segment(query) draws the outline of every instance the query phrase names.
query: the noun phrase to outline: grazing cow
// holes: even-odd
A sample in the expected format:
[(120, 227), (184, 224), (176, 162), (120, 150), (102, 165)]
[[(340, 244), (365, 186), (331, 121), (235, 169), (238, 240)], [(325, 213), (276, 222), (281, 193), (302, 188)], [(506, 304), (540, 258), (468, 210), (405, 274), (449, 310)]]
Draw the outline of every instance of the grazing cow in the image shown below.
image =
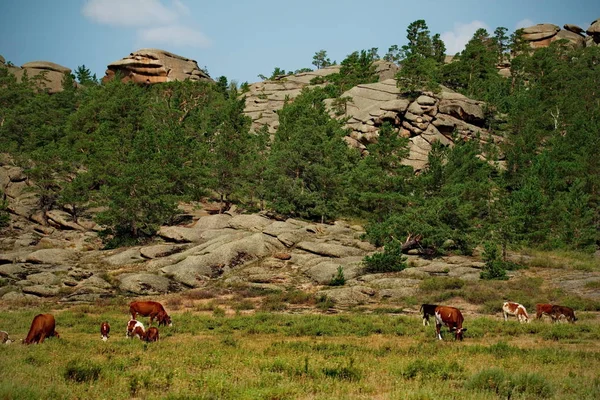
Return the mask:
[(550, 316), (552, 317), (553, 321), (554, 322), (558, 320), (561, 316), (565, 316), (567, 320), (571, 323), (575, 323), (577, 319), (572, 308), (564, 306), (557, 305), (553, 305), (552, 310)]
[(525, 322), (529, 323), (530, 321), (525, 307), (519, 303), (509, 302), (504, 302), (502, 309), (503, 310), (504, 320), (507, 321), (510, 314), (517, 317), (520, 323), (524, 323)]
[(428, 304), (422, 304), (420, 308), (420, 310), (423, 314), (423, 324), (424, 326), (429, 325), (429, 318), (430, 316), (434, 317), (435, 315), (435, 310), (438, 305)]
[(55, 329), (55, 317), (51, 314), (40, 314), (35, 316), (33, 320), (29, 331), (27, 337), (23, 341), (24, 344), (41, 343), (48, 337), (55, 337), (59, 338), (59, 334)]
[(0, 331), (0, 343), (4, 344), (8, 344), (12, 343), (12, 341), (9, 336), (7, 332), (3, 331)]
[(133, 338), (137, 337), (141, 340), (145, 340), (145, 332), (144, 325), (140, 322), (134, 319), (128, 321), (126, 334), (126, 338)]
[(170, 317), (166, 312), (163, 306), (159, 302), (149, 301), (135, 301), (130, 304), (130, 311), (132, 319), (136, 319), (137, 314), (144, 316), (150, 316), (150, 326), (156, 317), (159, 326), (164, 325), (172, 326), (172, 322)]
[(455, 331), (455, 340), (463, 340), (463, 334), (467, 329), (462, 327), (464, 319), (459, 309), (453, 307), (443, 306), (439, 306), (435, 308), (436, 328), (436, 332), (439, 340), (442, 340), (441, 332), (441, 328), (444, 323), (449, 328), (450, 332)]
[(552, 307), (554, 307), (550, 304), (536, 304), (536, 319), (541, 319), (542, 315), (545, 314), (551, 317), (552, 317)]
[(102, 322), (100, 328), (101, 338), (103, 341), (107, 341), (109, 337), (110, 327), (109, 323), (105, 321), (106, 322)]
[(148, 342), (155, 342), (159, 340), (159, 332), (157, 328), (155, 327), (149, 327), (146, 333), (145, 340)]

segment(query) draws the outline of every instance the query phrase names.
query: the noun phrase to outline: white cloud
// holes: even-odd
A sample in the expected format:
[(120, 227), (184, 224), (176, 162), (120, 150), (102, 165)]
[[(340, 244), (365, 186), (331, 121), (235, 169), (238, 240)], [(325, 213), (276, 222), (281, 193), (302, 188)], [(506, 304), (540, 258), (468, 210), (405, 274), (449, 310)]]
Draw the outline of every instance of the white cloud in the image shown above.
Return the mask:
[(490, 33), (489, 27), (483, 22), (476, 20), (466, 24), (460, 23), (455, 23), (454, 28), (452, 31), (445, 32), (440, 35), (446, 47), (446, 54), (453, 55), (463, 50), (465, 46), (477, 30), (481, 28), (488, 30)]
[(515, 26), (515, 30), (528, 27), (535, 25), (535, 24), (536, 23), (529, 19), (525, 19), (518, 21)]
[(184, 46), (205, 48), (211, 46), (211, 41), (203, 33), (192, 28), (176, 25), (170, 25), (161, 27), (144, 29), (138, 30), (138, 39), (144, 43), (151, 44), (171, 45), (180, 47)]
[[(134, 27), (141, 26), (146, 26), (154, 24), (169, 24), (175, 22), (178, 18), (178, 11), (165, 7), (159, 0), (90, 0), (82, 7), (82, 14), (86, 17), (98, 23), (114, 26)], [(175, 9), (180, 9), (177, 5), (180, 1), (176, 1)]]
[(170, 0), (168, 5), (163, 4), (163, 0), (88, 0), (83, 6), (81, 11), (84, 16), (96, 23), (113, 26), (136, 28), (136, 35), (139, 41), (150, 47), (157, 45), (169, 45), (181, 47), (207, 47), (211, 45), (210, 39), (202, 32), (185, 24), (180, 20), (190, 17), (190, 9), (180, 0)]

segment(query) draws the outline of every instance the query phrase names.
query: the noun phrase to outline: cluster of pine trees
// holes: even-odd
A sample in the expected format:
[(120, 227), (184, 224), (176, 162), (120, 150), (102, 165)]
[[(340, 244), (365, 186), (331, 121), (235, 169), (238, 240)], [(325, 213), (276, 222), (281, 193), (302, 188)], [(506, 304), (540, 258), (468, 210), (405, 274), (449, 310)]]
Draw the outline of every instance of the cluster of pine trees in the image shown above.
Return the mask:
[[(508, 39), (505, 28), (499, 28), (491, 35), (480, 29), (452, 63), (444, 64), (445, 48), (438, 34), (432, 36), (422, 19), (407, 27), (408, 45), (392, 46), (384, 58), (402, 65), (396, 80), (409, 96), (444, 85), (488, 104), (486, 126), (506, 139), (499, 148), (482, 148), (478, 140), (458, 141), (452, 148), (436, 144), (429, 156), (428, 167), (418, 175), (400, 162), (408, 153), (407, 142), (388, 124), (381, 126), (378, 143), (369, 145), (366, 157), (348, 147), (342, 139), (347, 134), (341, 121), (331, 118), (322, 100), (337, 97), (337, 105), (344, 103), (340, 95), (355, 84), (377, 81), (373, 62), (378, 59), (377, 48), (350, 54), (342, 63), (340, 73), (326, 77), (325, 86), (306, 90), (279, 112), (280, 127), (272, 139), (266, 130), (251, 133), (251, 120), (243, 114), (244, 102), (242, 91), (222, 77), (216, 83), (184, 81), (145, 87), (122, 83), (117, 79), (100, 85), (83, 66), (77, 69), (75, 76), (65, 75), (63, 92), (52, 95), (37, 90), (36, 78), (24, 78), (20, 83), (5, 69), (0, 69), (0, 147), (27, 169), (40, 199), (39, 209), (63, 208), (76, 220), (93, 207), (111, 247), (153, 236), (160, 225), (174, 221), (179, 201), (199, 200), (207, 196), (222, 202), (234, 202), (249, 210), (268, 209), (284, 215), (320, 221), (354, 217), (367, 225), (366, 238), (397, 255), (399, 242), (410, 234), (422, 236), (421, 245), (437, 252), (454, 251), (469, 254), (476, 245), (517, 246), (595, 250), (599, 242), (600, 159), (596, 153), (600, 146), (600, 48), (572, 49), (561, 41), (534, 52), (527, 51), (517, 31)], [(511, 78), (498, 76), (496, 63), (511, 60)], [(316, 67), (329, 65), (324, 50), (315, 55)], [(6, 202), (0, 202), (0, 223), (6, 223)], [(497, 168), (499, 156), (505, 161), (506, 168)]]

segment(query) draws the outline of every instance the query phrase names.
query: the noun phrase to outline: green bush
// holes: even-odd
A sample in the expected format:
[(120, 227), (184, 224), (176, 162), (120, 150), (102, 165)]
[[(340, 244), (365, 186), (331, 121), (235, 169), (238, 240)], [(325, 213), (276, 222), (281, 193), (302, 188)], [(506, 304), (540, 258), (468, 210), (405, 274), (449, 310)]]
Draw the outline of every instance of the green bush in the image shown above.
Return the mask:
[(338, 266), (337, 272), (335, 276), (334, 275), (329, 283), (330, 286), (342, 286), (345, 284), (346, 280), (344, 274), (342, 266)]
[(385, 245), (383, 253), (376, 253), (370, 256), (366, 256), (364, 259), (365, 267), (365, 272), (370, 273), (399, 272), (403, 270), (407, 267), (406, 258), (402, 253), (401, 243), (396, 240), (389, 242)]

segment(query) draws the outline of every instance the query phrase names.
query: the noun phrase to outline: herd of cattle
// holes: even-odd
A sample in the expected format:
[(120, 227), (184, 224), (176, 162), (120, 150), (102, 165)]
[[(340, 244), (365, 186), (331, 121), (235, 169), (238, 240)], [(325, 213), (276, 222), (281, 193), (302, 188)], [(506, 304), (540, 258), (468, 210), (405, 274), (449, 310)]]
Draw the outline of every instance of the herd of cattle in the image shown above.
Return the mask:
[[(172, 321), (160, 302), (148, 301), (135, 301), (130, 304), (129, 310), (131, 317), (127, 324), (126, 333), (126, 338), (137, 338), (149, 342), (159, 341), (159, 329), (151, 326), (146, 330), (142, 322), (135, 319), (138, 315), (150, 317), (150, 326), (156, 318), (158, 325), (172, 326)], [(444, 324), (449, 328), (450, 332), (454, 332), (456, 340), (462, 340), (466, 330), (463, 326), (464, 319), (460, 310), (454, 307), (429, 304), (422, 304), (420, 310), (423, 314), (423, 325), (429, 325), (429, 316), (434, 317), (436, 322), (436, 337), (442, 341), (441, 329)], [(51, 314), (38, 314), (34, 318), (26, 338), (21, 342), (25, 344), (41, 343), (48, 337), (60, 337), (55, 328), (55, 317)], [(536, 318), (539, 319), (545, 314), (551, 317), (553, 323), (564, 317), (571, 323), (577, 321), (573, 309), (565, 306), (546, 304), (536, 304)], [(518, 303), (510, 302), (505, 302), (502, 307), (504, 320), (508, 320), (509, 315), (516, 316), (520, 323), (530, 322), (529, 316), (524, 306)], [(100, 324), (101, 339), (106, 342), (109, 338), (110, 328), (109, 322), (105, 321)], [(10, 343), (11, 341), (6, 331), (0, 331), (0, 343)]]
[[(420, 310), (423, 314), (423, 325), (429, 325), (429, 316), (435, 317), (436, 323), (436, 336), (442, 341), (441, 328), (444, 324), (449, 328), (450, 332), (455, 332), (455, 340), (463, 340), (463, 334), (467, 329), (462, 327), (464, 319), (460, 310), (456, 308), (447, 306), (428, 304), (422, 304)], [(570, 323), (574, 323), (577, 319), (573, 309), (565, 306), (548, 304), (536, 304), (536, 319), (541, 319), (544, 314), (549, 315), (554, 323), (559, 320), (564, 316)], [(512, 302), (504, 302), (502, 307), (504, 320), (507, 321), (509, 315), (516, 316), (520, 323), (530, 322), (529, 316), (524, 306), (518, 303)]]
[[(156, 318), (158, 325), (172, 326), (172, 322), (161, 303), (150, 301), (135, 301), (130, 304), (129, 310), (131, 317), (127, 324), (126, 333), (126, 338), (137, 338), (149, 342), (154, 342), (159, 340), (159, 332), (158, 328), (152, 326), (146, 330), (142, 322), (135, 319), (138, 315), (150, 317), (150, 326)], [(53, 314), (38, 314), (34, 318), (26, 338), (21, 341), (25, 344), (42, 343), (46, 338), (53, 337), (60, 338), (59, 332), (55, 330), (56, 324)], [(107, 342), (110, 332), (110, 325), (107, 321), (103, 321), (100, 326), (101, 339)], [(12, 342), (7, 332), (0, 330), (0, 342), (8, 344)]]

